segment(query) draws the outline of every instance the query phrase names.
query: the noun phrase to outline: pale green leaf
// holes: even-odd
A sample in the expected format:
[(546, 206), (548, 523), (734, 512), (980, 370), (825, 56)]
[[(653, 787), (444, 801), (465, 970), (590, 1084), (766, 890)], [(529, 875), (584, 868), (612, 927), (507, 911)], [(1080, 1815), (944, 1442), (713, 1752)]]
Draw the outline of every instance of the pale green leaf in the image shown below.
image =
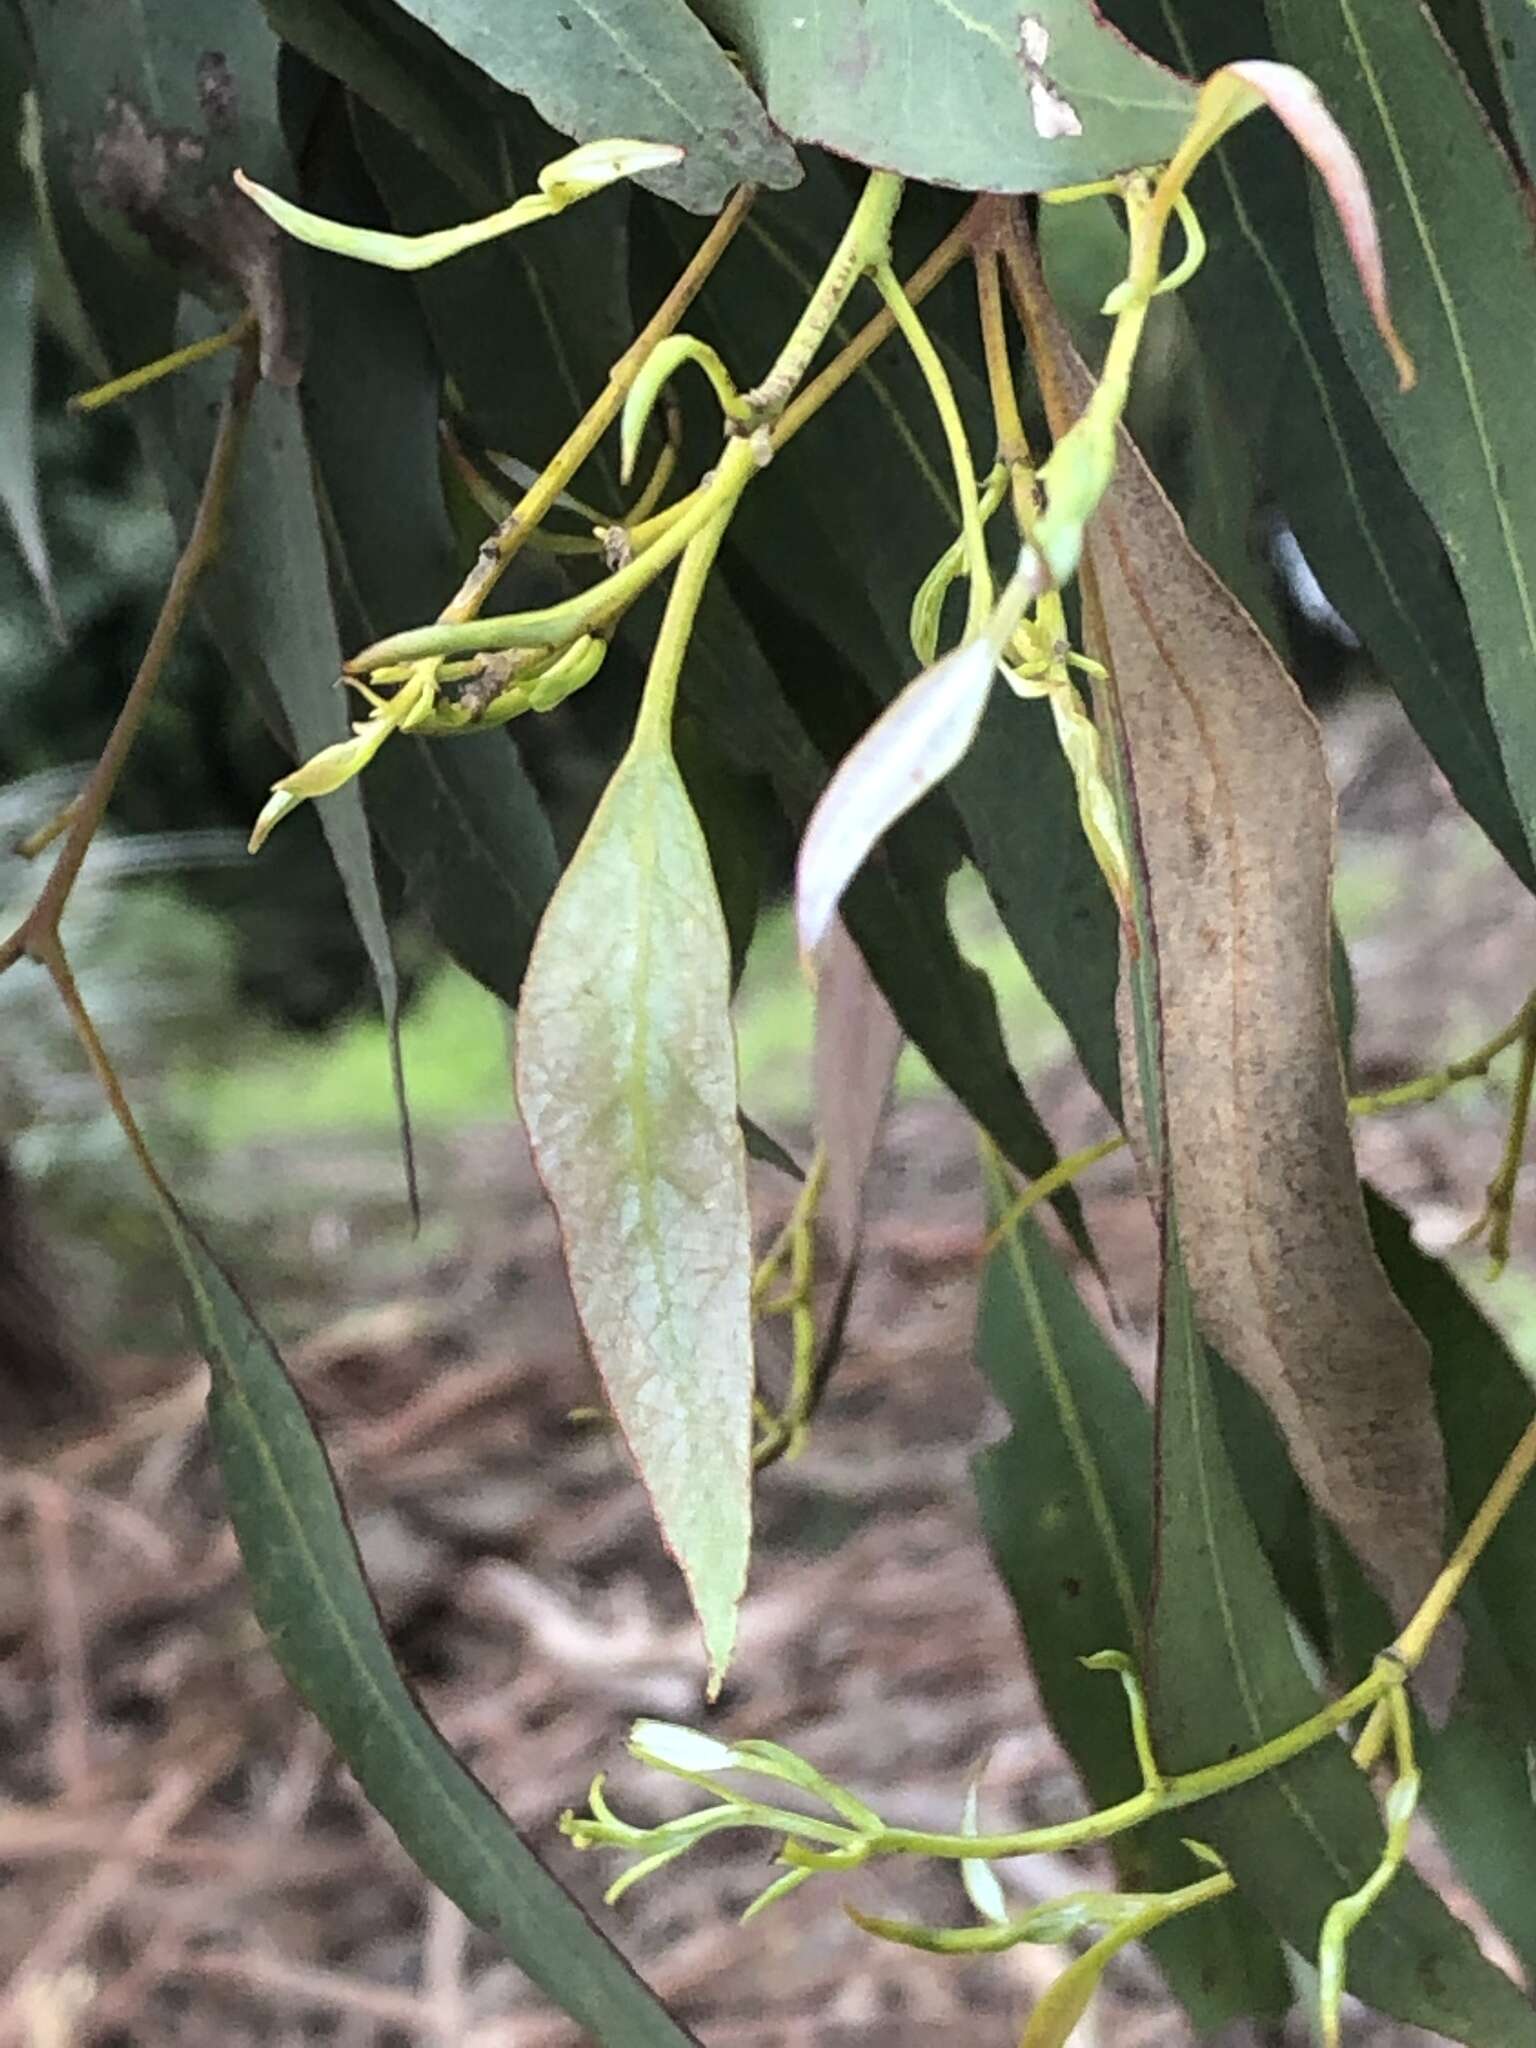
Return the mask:
[(729, 1660), (750, 1541), (750, 1430), (753, 1371), (749, 1294), (750, 1238), (731, 1026), (729, 944), (705, 841), (671, 752), (647, 745), (634, 747), (620, 764), (544, 916), (524, 983), (518, 1031), (517, 1089), (535, 1160), (559, 1216), (572, 1288), (596, 1365), (652, 1498), (664, 1538), (681, 1565), (701, 1621), (715, 1687)]
[(1083, 182), (1172, 156), (1194, 105), (1192, 87), (1139, 53), (1102, 20), (1090, 0), (967, 0), (819, 0), (804, 6), (784, 0), (708, 0), (699, 10), (743, 52), (775, 121), (789, 136), (915, 178), (968, 190), (1034, 191)]

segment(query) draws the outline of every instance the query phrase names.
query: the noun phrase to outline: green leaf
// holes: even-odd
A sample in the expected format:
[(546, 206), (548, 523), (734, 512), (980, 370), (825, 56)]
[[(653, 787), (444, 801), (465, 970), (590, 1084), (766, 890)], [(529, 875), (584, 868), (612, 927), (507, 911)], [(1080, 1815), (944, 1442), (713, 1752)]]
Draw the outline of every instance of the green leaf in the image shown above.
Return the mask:
[(1536, 700), (1529, 683), (1536, 656), (1536, 471), (1524, 457), (1530, 365), (1522, 336), (1536, 329), (1536, 252), (1520, 188), (1426, 12), (1393, 0), (1272, 0), (1271, 12), (1286, 52), (1314, 75), (1362, 156), (1376, 199), (1399, 327), (1419, 369), (1418, 388), (1399, 398), (1346, 277), (1346, 258), (1331, 223), (1318, 213), (1317, 235), (1333, 316), (1350, 364), (1397, 458), (1443, 537), (1469, 611), (1492, 718), (1527, 839), (1536, 839)]
[(0, 504), (9, 520), (23, 559), (58, 631), (63, 632), (50, 576), (47, 545), (39, 506), (34, 442), (35, 214), (31, 180), (21, 158), (27, 80), (19, 33), (9, 12), (0, 12)]
[[(1249, 1750), (1318, 1711), (1319, 1700), (1296, 1658), (1283, 1605), (1254, 1534), (1222, 1444), (1203, 1348), (1195, 1329), (1186, 1285), (1175, 1252), (1165, 1273), (1159, 1407), (1158, 1560), (1151, 1629), (1152, 1707), (1160, 1760), (1169, 1771), (1187, 1770)], [(1364, 1882), (1378, 1857), (1383, 1828), (1367, 1785), (1335, 1738), (1287, 1766), (1191, 1811), (1191, 1824), (1222, 1853), (1245, 1895), (1283, 1938), (1307, 1955), (1315, 1954), (1322, 1920), (1332, 1903)], [(1348, 1988), (1386, 2014), (1446, 2035), (1470, 2048), (1501, 2048), (1532, 2036), (1533, 2008), (1520, 1991), (1481, 1956), (1469, 1933), (1411, 1871), (1404, 1871), (1355, 1932), (1349, 1947)]]
[(771, 126), (758, 99), (683, 0), (570, 0), (572, 4), (510, 11), (498, 0), (401, 0), (402, 8), (502, 86), (529, 97), (552, 126), (584, 143), (615, 134), (679, 144), (688, 152), (682, 166), (648, 180), (656, 191), (697, 213), (718, 211), (733, 184), (748, 182), (779, 188), (796, 182), (794, 154)]
[(1189, 84), (1152, 63), (1109, 29), (1085, 0), (1039, 0), (1026, 12), (1011, 0), (972, 0), (964, 9), (935, 0), (825, 0), (801, 12), (776, 0), (706, 0), (699, 10), (744, 53), (775, 121), (790, 137), (916, 179), (972, 191), (1030, 192), (1092, 180), (1172, 156), (1189, 122), (1194, 96)]
[[(417, 294), (405, 279), (305, 256), (297, 267), (305, 285), (310, 344), (301, 395), (334, 553), (334, 587), (352, 641), (363, 642), (435, 615), (457, 584), (459, 567), (441, 485), (438, 445), (440, 372)], [(511, 734), (499, 730), (447, 741), (397, 740), (381, 752), (361, 784), (366, 813), (404, 876), (409, 900), (425, 911), (439, 939), (460, 964), (508, 1004), (515, 1006), (532, 939), (560, 872), (550, 827)], [(319, 121), (303, 151), (306, 196), (331, 209), (362, 214), (380, 205), (345, 122)]]
[(558, 1214), (573, 1293), (596, 1365), (654, 1503), (662, 1534), (681, 1565), (704, 1631), (714, 1691), (729, 1661), (750, 1546), (750, 1435), (753, 1359), (749, 1295), (751, 1243), (731, 1025), (729, 944), (704, 839), (670, 750), (638, 741), (618, 767), (546, 912), (524, 984), (517, 1047), (518, 1093), (536, 1164)]
[[(489, 444), (536, 468), (550, 458), (605, 386), (609, 369), (633, 338), (626, 264), (625, 222), (631, 195), (623, 188), (594, 201), (570, 230), (580, 235), (580, 261), (558, 233), (520, 236), (477, 250), (446, 269), (422, 274), (414, 281), (440, 358), (478, 434)], [(367, 167), (399, 230), (414, 233), (448, 216), (461, 201), (458, 187), (403, 137), (366, 107), (357, 106), (352, 118)], [(497, 198), (530, 181), (555, 140), (530, 108), (459, 68), (445, 85), (445, 101), (460, 120), (495, 146), (501, 177)], [(581, 495), (600, 495), (615, 518), (620, 508), (616, 453), (604, 447), (576, 482)]]
[(1482, 0), (1490, 41), (1511, 124), (1528, 176), (1536, 171), (1536, 7), (1531, 0)]
[(280, 1358), (227, 1276), (197, 1236), (172, 1211), (166, 1219), (189, 1284), (198, 1336), (210, 1366), (209, 1425), (255, 1609), (276, 1658), (417, 1866), (555, 2002), (609, 2048), (686, 2048), (691, 2041), (525, 1844), (508, 1818), (453, 1753), (421, 1709), (393, 1661), (324, 1449)]
[[(991, 1256), (984, 1281), (978, 1330), (978, 1362), (1011, 1419), (1010, 1435), (977, 1455), (972, 1466), (984, 1533), (1020, 1621), (1043, 1703), (1095, 1806), (1105, 1806), (1140, 1789), (1128, 1720), (1111, 1679), (1083, 1668), (1081, 1659), (1110, 1647), (1139, 1656), (1150, 1573), (1152, 1428), (1149, 1412), (1124, 1365), (1106, 1342), (1036, 1226), (1026, 1220)], [(1245, 1900), (1235, 1896), (1203, 1910), (1197, 1922), (1173, 1922), (1150, 1945), (1199, 2032), (1238, 2016), (1282, 2014), (1290, 2003), (1289, 1982), (1278, 1947)], [(1112, 1842), (1122, 1883), (1132, 1891), (1163, 1890), (1188, 1880), (1185, 1817), (1175, 1815)], [(1007, 1192), (992, 1176), (993, 1214), (1006, 1205)]]
[[(62, 10), (28, 3), (54, 212), (73, 283), (107, 360), (120, 372), (171, 347), (180, 289), (201, 290), (216, 301), (239, 293), (259, 312), (268, 367), (285, 373), (286, 314), (267, 234), (227, 181), (233, 157), (274, 176), (284, 157), (276, 97), (277, 43), (255, 6), (232, 11), (206, 0), (175, 8), (112, 10), (81, 38)], [(346, 711), (334, 686), (340, 660), (307, 448), (294, 394), (265, 381), (252, 401), (226, 519), (226, 545), (204, 575), (200, 607), (229, 664), (304, 758), (347, 734)], [(187, 531), (230, 362), (216, 358), (140, 395), (134, 414), (180, 531)], [(352, 788), (321, 805), (322, 825), (381, 994), (411, 1176), (398, 1036), (398, 984), (361, 799)], [(121, 181), (162, 164), (174, 160), (163, 190), (138, 212), (128, 206)], [(174, 270), (144, 269), (143, 243), (125, 227), (130, 217), (156, 249), (174, 253)]]
[[(206, 572), (200, 589), (204, 616), (233, 673), (286, 728), (299, 761), (348, 736), (347, 707), (336, 684), (341, 662), (308, 447), (296, 395), (262, 383), (254, 394), (227, 511), (230, 540)], [(413, 1196), (414, 1186), (398, 1030), (399, 986), (360, 791), (352, 783), (319, 802), (321, 824), (377, 984), (389, 1039), (392, 1072)], [(209, 388), (218, 384), (220, 365), (178, 378), (179, 453), (190, 458), (206, 428)], [(166, 476), (174, 507), (185, 489), (184, 473)]]
[(443, 46), (403, 15), (372, 0), (260, 0), (266, 16), (283, 41), (321, 71), (340, 82), (423, 151), (478, 208), (489, 211), (500, 195), (488, 138), (477, 132), (478, 123), (465, 124), (446, 90), (457, 62)]
[[(1245, 461), (1226, 449), (1227, 465), (1261, 472), (1330, 598), (1364, 643), (1462, 803), (1529, 887), (1536, 877), (1488, 711), (1466, 611), (1438, 536), (1393, 455), (1344, 358), (1314, 251), (1309, 197), (1311, 174), (1278, 124), (1259, 117), (1226, 138), (1196, 179), (1192, 194), (1211, 242), (1211, 259), (1181, 294), (1206, 364), (1214, 371), (1248, 448)], [(1227, 59), (1235, 46), (1267, 55), (1271, 38), (1258, 0), (1115, 0), (1109, 12), (1135, 39), (1196, 74)], [(1405, 280), (1389, 262), (1388, 280), (1396, 301)], [(1272, 376), (1252, 375), (1258, 360), (1273, 364)], [(1423, 388), (1401, 403), (1418, 405)]]
[[(1368, 1203), (1375, 1244), (1396, 1293), (1430, 1343), (1434, 1359), (1434, 1388), (1447, 1455), (1454, 1532), (1470, 1521), (1530, 1419), (1536, 1400), (1536, 1383), (1444, 1265), (1417, 1249), (1405, 1218), (1386, 1201), (1368, 1191)], [(1536, 1607), (1530, 1589), (1536, 1578), (1536, 1490), (1527, 1485), (1514, 1499), (1474, 1570), (1469, 1584), (1483, 1607), (1526, 1705), (1525, 1739), (1536, 1738)]]

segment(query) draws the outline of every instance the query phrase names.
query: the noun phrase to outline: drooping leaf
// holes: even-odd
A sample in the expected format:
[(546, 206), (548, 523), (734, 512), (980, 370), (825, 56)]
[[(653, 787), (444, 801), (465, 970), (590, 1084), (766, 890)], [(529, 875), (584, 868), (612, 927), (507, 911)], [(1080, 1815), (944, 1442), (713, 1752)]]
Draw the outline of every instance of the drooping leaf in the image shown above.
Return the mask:
[[(1225, 1453), (1187, 1284), (1175, 1250), (1165, 1271), (1159, 1389), (1158, 1548), (1150, 1643), (1153, 1725), (1163, 1767), (1182, 1771), (1245, 1752), (1318, 1711), (1318, 1696), (1298, 1663), (1283, 1605), (1259, 1547)], [(1189, 1822), (1220, 1851), (1245, 1895), (1284, 1939), (1311, 1956), (1329, 1906), (1364, 1882), (1379, 1855), (1383, 1829), (1369, 1787), (1335, 1737), (1282, 1768), (1188, 1811)], [(1355, 1931), (1348, 1947), (1348, 1989), (1381, 2011), (1474, 2048), (1494, 2048), (1533, 2037), (1536, 2007), (1481, 1954), (1467, 1930), (1411, 1870), (1404, 1870)]]
[[(1111, 671), (1115, 733), (1135, 789), (1139, 856), (1145, 864), (1161, 1032), (1155, 1113), (1165, 1119), (1169, 1169), (1192, 1290), (1204, 1332), (1272, 1408), (1302, 1479), (1406, 1617), (1438, 1572), (1444, 1517), (1444, 1463), (1430, 1397), (1428, 1350), (1392, 1293), (1371, 1246), (1354, 1166), (1330, 977), (1333, 805), (1317, 727), (1271, 648), (1189, 545), (1180, 521), (1132, 443), (1121, 434), (1116, 477), (1089, 532), (1088, 640)], [(1031, 318), (1036, 359), (1056, 433), (1084, 404), (1089, 375), (1039, 294)], [(1128, 1091), (1136, 1092), (1135, 1049), (1126, 1045)]]
[(8, 518), (22, 556), (57, 628), (61, 630), (49, 569), (48, 553), (38, 500), (33, 412), (35, 287), (34, 256), (34, 204), (30, 179), (21, 159), (24, 98), (27, 81), (18, 29), (10, 13), (0, 13), (0, 504)]
[(1400, 325), (1420, 370), (1420, 389), (1409, 399), (1398, 398), (1362, 331), (1358, 308), (1342, 285), (1343, 256), (1330, 222), (1319, 217), (1317, 235), (1333, 316), (1349, 362), (1395, 454), (1446, 543), (1471, 619), (1491, 714), (1527, 839), (1536, 833), (1536, 704), (1528, 684), (1536, 652), (1536, 471), (1524, 457), (1530, 363), (1519, 338), (1536, 320), (1536, 246), (1518, 183), (1424, 9), (1387, 0), (1326, 0), (1319, 6), (1272, 0), (1271, 11), (1282, 44), (1316, 76), (1356, 141), (1380, 203), (1383, 238)]
[[(309, 454), (296, 394), (263, 383), (254, 395), (230, 497), (227, 530), (240, 541), (223, 549), (204, 575), (201, 592), (203, 611), (231, 670), (274, 721), (286, 728), (298, 759), (305, 760), (348, 733), (346, 706), (336, 685), (341, 661)], [(320, 802), (320, 820), (378, 988), (388, 1033), (410, 1178), (409, 1134), (398, 1038), (399, 986), (361, 795), (355, 782)], [(207, 377), (191, 371), (177, 381), (178, 453), (195, 451), (207, 423), (207, 392), (221, 368), (214, 362)], [(167, 476), (173, 507), (186, 486), (180, 475)]]
[[(985, 1276), (978, 1329), (978, 1362), (1010, 1417), (1011, 1434), (975, 1457), (973, 1471), (984, 1532), (1018, 1616), (1043, 1702), (1096, 1807), (1129, 1796), (1140, 1784), (1126, 1715), (1111, 1678), (1084, 1669), (1081, 1659), (1111, 1647), (1140, 1658), (1150, 1576), (1152, 1416), (1121, 1361), (1113, 1354), (1037, 1228), (1027, 1220), (992, 1254)], [(1150, 1944), (1196, 2028), (1205, 2033), (1238, 2016), (1279, 2015), (1291, 2000), (1280, 1950), (1241, 1895), (1204, 1909), (1198, 1921), (1170, 1923)], [(1190, 1830), (1188, 1816), (1174, 1816), (1117, 1838), (1113, 1844), (1121, 1881), (1131, 1891), (1161, 1890), (1186, 1881), (1190, 1858), (1179, 1837)], [(1009, 1197), (994, 1176), (991, 1206), (1000, 1211)]]
[(775, 122), (793, 139), (916, 179), (972, 191), (1029, 192), (1084, 182), (1172, 156), (1189, 118), (1194, 96), (1187, 82), (1160, 69), (1109, 30), (1086, 0), (1038, 0), (1027, 12), (1007, 0), (976, 0), (964, 9), (885, 0), (829, 0), (800, 12), (771, 0), (709, 0), (699, 10), (743, 52)]
[[(1454, 577), (1433, 527), (1402, 474), (1343, 357), (1312, 248), (1309, 175), (1277, 124), (1255, 119), (1225, 139), (1192, 188), (1212, 249), (1206, 265), (1179, 296), (1251, 453), (1239, 463), (1229, 442), (1221, 454), (1224, 467), (1262, 473), (1328, 596), (1366, 646), (1463, 804), (1529, 886), (1534, 872), (1484, 698), (1478, 660)], [(1135, 39), (1191, 72), (1208, 70), (1238, 46), (1263, 52), (1271, 46), (1260, 0), (1114, 0), (1108, 11)], [(1275, 365), (1272, 378), (1251, 375), (1256, 359)]]
[(400, 0), (405, 10), (502, 86), (529, 97), (552, 126), (584, 143), (619, 134), (681, 145), (687, 154), (677, 170), (656, 174), (653, 189), (695, 212), (718, 211), (732, 185), (745, 181), (776, 188), (792, 184), (797, 175), (793, 153), (772, 127), (751, 89), (682, 0), (575, 0), (570, 7), (509, 10), (497, 0)]
[(517, 1051), (518, 1094), (535, 1161), (558, 1214), (573, 1293), (596, 1365), (652, 1498), (663, 1535), (681, 1565), (703, 1628), (714, 1689), (728, 1664), (750, 1543), (750, 1427), (753, 1369), (749, 1293), (751, 1245), (731, 1027), (729, 946), (703, 836), (670, 751), (640, 742), (621, 761), (544, 916), (523, 988)]
[(281, 1360), (222, 1268), (183, 1220), (166, 1218), (189, 1285), (197, 1335), (210, 1367), (209, 1424), (256, 1612), (276, 1658), (413, 1860), (552, 1999), (603, 2043), (687, 2048), (694, 2038), (669, 2015), (534, 1855), (505, 1814), (449, 1748), (408, 1688), (391, 1654), (324, 1449)]
[[(456, 587), (459, 565), (442, 493), (438, 437), (441, 374), (416, 294), (409, 281), (366, 269), (350, 270), (317, 257), (301, 263), (311, 340), (300, 397), (333, 547), (337, 605), (354, 645), (433, 616)], [(425, 910), (439, 939), (460, 964), (508, 1004), (515, 1005), (529, 948), (560, 871), (549, 825), (511, 735), (495, 730), (442, 743), (405, 738), (382, 750), (361, 786), (368, 816), (404, 876), (408, 900)], [(345, 122), (326, 118), (302, 149), (307, 193), (325, 208), (363, 213), (377, 203)]]
[[(216, 301), (240, 294), (260, 319), (267, 379), (257, 391), (247, 421), (225, 525), (239, 545), (225, 546), (201, 580), (199, 602), (231, 669), (305, 756), (346, 732), (345, 710), (334, 687), (339, 654), (307, 449), (291, 381), (294, 368), (285, 299), (268, 227), (228, 183), (235, 157), (275, 177), (284, 159), (277, 103), (278, 43), (255, 6), (231, 11), (205, 0), (177, 8), (111, 10), (87, 38), (72, 34), (63, 12), (29, 2), (25, 15), (37, 61), (52, 209), (72, 281), (109, 365), (120, 373), (172, 347), (180, 292), (203, 291)], [(217, 357), (136, 398), (135, 417), (180, 531), (188, 531), (229, 363)], [(390, 1034), (396, 1091), (406, 1123), (397, 1034), (398, 984), (361, 801), (352, 789), (322, 805), (322, 822), (355, 923), (372, 965)]]

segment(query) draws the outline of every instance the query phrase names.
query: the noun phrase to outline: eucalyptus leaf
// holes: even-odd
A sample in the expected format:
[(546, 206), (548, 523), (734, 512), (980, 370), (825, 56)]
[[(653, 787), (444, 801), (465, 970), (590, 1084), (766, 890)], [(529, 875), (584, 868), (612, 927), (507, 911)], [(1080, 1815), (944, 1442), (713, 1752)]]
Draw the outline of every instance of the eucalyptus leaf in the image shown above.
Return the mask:
[[(988, 1261), (979, 1311), (976, 1359), (1010, 1418), (1010, 1434), (975, 1457), (972, 1467), (984, 1533), (1019, 1620), (1046, 1711), (1097, 1808), (1129, 1795), (1140, 1785), (1127, 1716), (1110, 1678), (1083, 1668), (1083, 1658), (1112, 1647), (1140, 1658), (1151, 1567), (1152, 1417), (1035, 1224), (1027, 1220), (1010, 1232)], [(1281, 2015), (1291, 2002), (1281, 1950), (1240, 1894), (1205, 1908), (1197, 1920), (1170, 1922), (1149, 1944), (1197, 2029), (1205, 2033), (1238, 2016)], [(1165, 1889), (1188, 1880), (1187, 1817), (1179, 1814), (1137, 1829), (1112, 1842), (1121, 1881), (1130, 1892)], [(994, 1172), (988, 1206), (995, 1217), (1007, 1203), (1007, 1189)]]
[(1425, 10), (1390, 0), (1271, 0), (1270, 10), (1281, 43), (1317, 79), (1352, 135), (1376, 191), (1399, 325), (1419, 369), (1420, 387), (1410, 398), (1399, 397), (1368, 337), (1333, 224), (1319, 212), (1316, 231), (1333, 317), (1349, 362), (1387, 439), (1443, 538), (1469, 611), (1490, 710), (1526, 838), (1536, 837), (1536, 702), (1529, 685), (1536, 649), (1536, 470), (1523, 456), (1528, 423), (1529, 360), (1519, 336), (1536, 326), (1536, 250), (1519, 184)]
[(409, 1689), (394, 1662), (323, 1447), (277, 1352), (219, 1263), (174, 1211), (167, 1221), (189, 1286), (197, 1337), (210, 1365), (209, 1426), (257, 1615), (280, 1664), (417, 1866), (555, 2002), (609, 2048), (687, 2048), (694, 2038), (671, 2018), (533, 1853), (503, 1811), (451, 1751)]
[[(1428, 1349), (1391, 1291), (1369, 1240), (1350, 1138), (1331, 971), (1330, 887), (1333, 805), (1317, 726), (1272, 649), (1189, 544), (1177, 516), (1129, 438), (1121, 433), (1116, 476), (1089, 534), (1084, 639), (1110, 670), (1115, 739), (1136, 794), (1135, 831), (1157, 972), (1160, 1036), (1153, 1098), (1134, 1043), (1124, 1046), (1133, 1140), (1147, 1159), (1151, 1120), (1160, 1119), (1191, 1285), (1205, 1333), (1271, 1408), (1300, 1476), (1406, 1619), (1438, 1573), (1444, 1522), (1445, 1467), (1430, 1395)], [(1089, 375), (1040, 289), (1028, 314), (1036, 360), (1056, 434), (1083, 410)]]
[(734, 184), (747, 181), (774, 188), (793, 184), (798, 174), (792, 152), (770, 124), (760, 102), (683, 0), (572, 0), (568, 6), (510, 10), (499, 0), (401, 0), (402, 8), (501, 85), (530, 98), (550, 125), (584, 143), (616, 134), (681, 145), (685, 162), (651, 180), (656, 191), (696, 212), (716, 212)]
[(1191, 116), (1194, 95), (1187, 82), (1161, 69), (1107, 28), (1088, 0), (1035, 0), (1027, 12), (1010, 0), (971, 0), (965, 9), (900, 0), (822, 0), (802, 11), (776, 0), (706, 0), (699, 10), (743, 52), (775, 122), (793, 139), (916, 179), (972, 191), (1028, 192), (1081, 183), (1172, 156)]
[(751, 1244), (731, 1026), (729, 945), (703, 834), (669, 749), (638, 740), (616, 771), (544, 916), (523, 988), (517, 1047), (517, 1089), (537, 1168), (559, 1216), (573, 1294), (598, 1369), (652, 1499), (663, 1536), (682, 1568), (703, 1628), (714, 1691), (729, 1661), (751, 1542), (750, 1439), (753, 1363), (750, 1303)]
[[(1258, 1545), (1222, 1445), (1205, 1357), (1176, 1250), (1171, 1249), (1164, 1281), (1157, 1482), (1159, 1545), (1151, 1630), (1152, 1712), (1159, 1757), (1166, 1770), (1184, 1770), (1247, 1751), (1317, 1711), (1319, 1700), (1297, 1661), (1282, 1603)], [(1330, 1738), (1294, 1762), (1190, 1812), (1191, 1824), (1223, 1854), (1240, 1888), (1281, 1936), (1305, 1955), (1315, 1954), (1322, 1920), (1333, 1903), (1365, 1882), (1378, 1856), (1382, 1827), (1368, 1787), (1339, 1740)], [(1386, 2014), (1448, 2036), (1468, 2048), (1507, 2048), (1536, 2034), (1536, 2010), (1510, 1980), (1483, 1958), (1468, 1932), (1411, 1870), (1405, 1870), (1354, 1932), (1349, 1945), (1348, 1989)]]

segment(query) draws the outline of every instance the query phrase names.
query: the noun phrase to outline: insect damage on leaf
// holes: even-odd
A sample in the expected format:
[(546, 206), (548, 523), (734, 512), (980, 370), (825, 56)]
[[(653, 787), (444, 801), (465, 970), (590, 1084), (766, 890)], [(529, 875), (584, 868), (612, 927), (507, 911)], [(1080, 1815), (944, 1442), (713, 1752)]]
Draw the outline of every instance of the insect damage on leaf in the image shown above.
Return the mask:
[(86, 160), (77, 168), (83, 190), (102, 209), (121, 218), (176, 275), (220, 307), (242, 302), (255, 314), (261, 337), (263, 375), (280, 385), (296, 382), (300, 367), (288, 329), (276, 230), (230, 188), (222, 163), (236, 119), (236, 86), (221, 55), (209, 51), (198, 61), (197, 88), (207, 134), (165, 127), (150, 120), (133, 101), (119, 94), (108, 99)]
[[(1440, 1563), (1447, 1487), (1424, 1340), (1391, 1291), (1370, 1243), (1353, 1156), (1329, 973), (1333, 806), (1317, 725), (1271, 647), (1187, 540), (1182, 524), (1134, 445), (1122, 432), (1115, 480), (1088, 532), (1085, 600), (1090, 646), (1111, 671), (1113, 711), (1132, 786), (1159, 989), (1161, 1111), (1180, 1243), (1204, 1333), (1271, 1406), (1308, 1490), (1350, 1542), (1401, 1617), (1427, 1591)], [(1056, 433), (1083, 408), (1092, 380), (1043, 296), (1036, 296), (1032, 342)], [(1125, 1086), (1136, 1122), (1141, 1084), (1129, 1031), (1122, 1033)]]
[(1077, 137), (1083, 134), (1082, 122), (1075, 109), (1043, 70), (1050, 47), (1050, 29), (1036, 16), (1026, 14), (1020, 22), (1019, 41), (1020, 58), (1029, 89), (1032, 121), (1037, 134), (1044, 140), (1066, 136)]

